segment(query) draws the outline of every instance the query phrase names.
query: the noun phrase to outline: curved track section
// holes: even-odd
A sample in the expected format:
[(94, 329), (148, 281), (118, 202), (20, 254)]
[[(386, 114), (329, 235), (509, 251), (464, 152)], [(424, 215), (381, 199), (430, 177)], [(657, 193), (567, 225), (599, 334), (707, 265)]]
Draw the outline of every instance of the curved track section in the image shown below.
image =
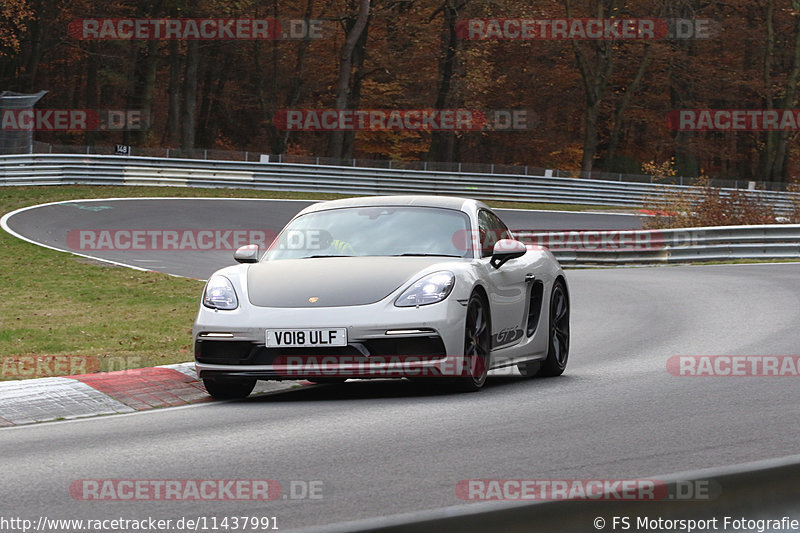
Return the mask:
[[(233, 263), (231, 247), (237, 237), (276, 235), (293, 215), (312, 202), (287, 200), (196, 198), (157, 198), (143, 199), (80, 200), (35, 206), (17, 211), (4, 218), (7, 229), (20, 237), (42, 245), (138, 268), (203, 279), (219, 268)], [(511, 228), (528, 230), (557, 229), (639, 229), (641, 224), (639, 216), (599, 213), (513, 210), (498, 210)], [(142, 245), (132, 249), (122, 249), (118, 246), (105, 246), (101, 240), (103, 230), (156, 232), (156, 241), (151, 240), (151, 234), (143, 236)], [(212, 232), (213, 236), (196, 246), (189, 242), (182, 245), (183, 238), (189, 236), (202, 239), (200, 232)], [(169, 232), (179, 232), (177, 247), (168, 242), (165, 249), (162, 237)], [(123, 246), (135, 247), (126, 234), (122, 241)], [(213, 244), (209, 249), (201, 249), (203, 244)]]

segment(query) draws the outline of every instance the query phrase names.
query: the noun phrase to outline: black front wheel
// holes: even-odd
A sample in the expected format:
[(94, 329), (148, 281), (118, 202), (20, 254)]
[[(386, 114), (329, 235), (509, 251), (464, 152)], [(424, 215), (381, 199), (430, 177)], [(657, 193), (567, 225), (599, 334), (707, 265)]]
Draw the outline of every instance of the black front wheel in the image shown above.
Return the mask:
[(487, 378), (491, 343), (491, 325), (489, 308), (481, 294), (473, 293), (467, 305), (464, 348), (465, 359), (464, 357), (465, 368), (461, 369), (462, 376), (456, 378), (456, 389), (464, 391), (476, 391), (483, 387)]
[(239, 399), (247, 397), (251, 393), (255, 386), (257, 380), (245, 378), (215, 379), (204, 378), (203, 383), (208, 393), (215, 399), (223, 400), (224, 399)]

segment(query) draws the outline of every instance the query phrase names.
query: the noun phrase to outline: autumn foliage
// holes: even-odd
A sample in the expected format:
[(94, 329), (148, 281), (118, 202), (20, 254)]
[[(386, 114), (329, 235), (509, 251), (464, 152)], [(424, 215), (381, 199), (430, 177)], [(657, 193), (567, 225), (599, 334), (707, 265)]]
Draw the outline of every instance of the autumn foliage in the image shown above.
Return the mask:
[[(791, 109), (797, 107), (800, 72), (800, 0), (733, 0), (726, 2), (647, 0), (506, 0), (300, 0), (141, 0), (3, 0), (0, 10), (0, 89), (27, 92), (48, 91), (39, 108), (140, 109), (151, 115), (151, 128), (143, 132), (86, 132), (36, 133), (36, 140), (66, 144), (126, 144), (145, 147), (229, 149), (349, 158), (472, 162), (639, 174), (643, 162), (673, 160), (676, 175), (753, 180), (788, 181), (800, 172), (797, 131), (689, 132), (671, 130), (665, 118), (675, 109)], [(528, 109), (534, 127), (520, 131), (410, 131), (298, 132), (278, 129), (272, 118), (284, 109)], [(78, 40), (67, 31), (74, 19), (91, 18), (264, 18), (324, 21), (324, 38), (275, 40)], [(642, 40), (468, 40), (459, 33), (466, 19), (502, 18), (650, 18), (712, 21), (716, 32), (709, 38)], [(740, 198), (709, 198), (710, 211), (732, 201), (757, 219), (760, 213), (747, 211), (745, 195)]]
[[(657, 229), (740, 225), (773, 224), (781, 222), (800, 224), (800, 196), (793, 197), (791, 210), (787, 213), (777, 213), (773, 205), (756, 191), (738, 189), (728, 190), (711, 186), (709, 178), (703, 175), (692, 181), (692, 188), (678, 188), (665, 185), (660, 189), (658, 195), (653, 195), (646, 200), (643, 210), (651, 216), (643, 220), (643, 228), (648, 229)], [(672, 160), (659, 163), (651, 161), (643, 165), (643, 172), (653, 177), (655, 183), (662, 182), (667, 178), (675, 174)], [(795, 185), (789, 185), (788, 190), (792, 192), (800, 192), (800, 188)]]

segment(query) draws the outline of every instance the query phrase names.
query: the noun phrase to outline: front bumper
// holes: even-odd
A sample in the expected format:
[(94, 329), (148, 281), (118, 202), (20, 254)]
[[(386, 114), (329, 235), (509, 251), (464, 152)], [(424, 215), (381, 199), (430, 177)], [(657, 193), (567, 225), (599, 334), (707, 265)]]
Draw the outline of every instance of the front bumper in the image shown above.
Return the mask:
[[(233, 311), (216, 311), (201, 307), (193, 329), (196, 368), (199, 378), (224, 378), (245, 377), (274, 380), (316, 378), (320, 377), (365, 378), (441, 376), (462, 375), (470, 365), (463, 356), (465, 306), (454, 298), (442, 302), (417, 308), (397, 308), (390, 300), (362, 306), (294, 309), (253, 307), (248, 304)], [(266, 329), (308, 329), (347, 327), (348, 345), (343, 347), (311, 348), (266, 348)]]

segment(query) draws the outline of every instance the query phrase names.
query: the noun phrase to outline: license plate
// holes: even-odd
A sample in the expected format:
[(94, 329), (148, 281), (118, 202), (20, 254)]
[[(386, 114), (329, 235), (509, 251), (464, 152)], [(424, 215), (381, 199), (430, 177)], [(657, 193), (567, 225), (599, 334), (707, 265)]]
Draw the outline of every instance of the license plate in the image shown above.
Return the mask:
[(312, 347), (343, 346), (347, 346), (347, 332), (346, 328), (324, 328), (320, 329), (270, 329), (266, 331), (266, 347)]

